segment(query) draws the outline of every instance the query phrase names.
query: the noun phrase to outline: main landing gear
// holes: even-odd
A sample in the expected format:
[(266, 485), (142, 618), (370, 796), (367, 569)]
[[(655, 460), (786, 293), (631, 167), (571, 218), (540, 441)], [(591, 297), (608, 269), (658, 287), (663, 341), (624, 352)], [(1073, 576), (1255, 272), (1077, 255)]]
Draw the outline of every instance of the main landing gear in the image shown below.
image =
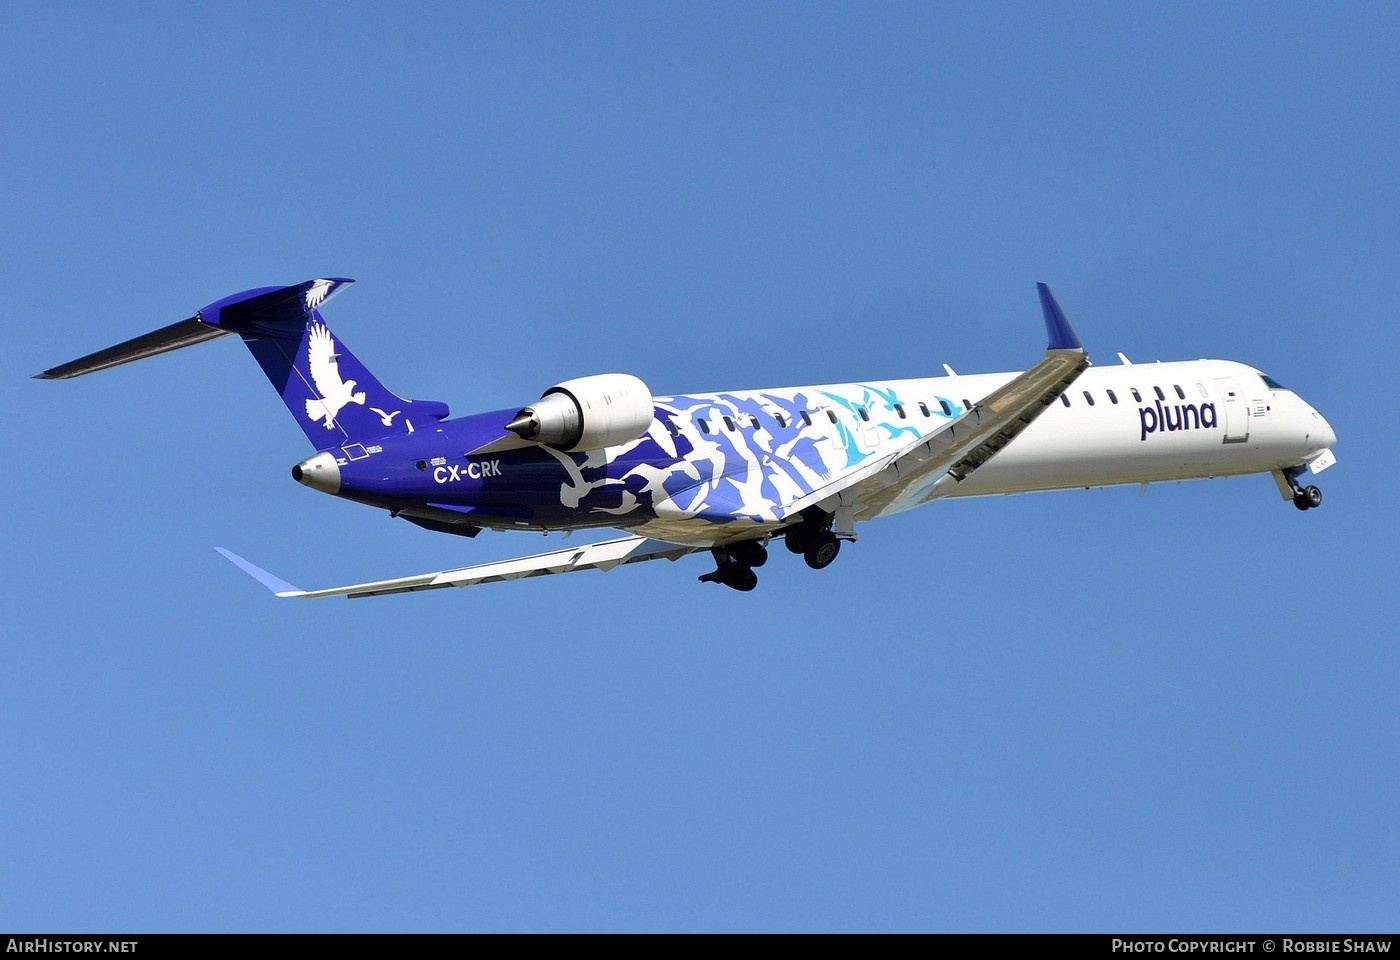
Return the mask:
[(767, 550), (764, 543), (755, 540), (735, 543), (710, 548), (717, 562), (717, 569), (699, 577), (699, 581), (720, 583), (742, 592), (748, 592), (756, 587), (758, 579), (753, 569), (767, 563)]
[(802, 555), (807, 565), (813, 569), (823, 569), (831, 564), (837, 557), (840, 547), (840, 541), (829, 529), (830, 519), (824, 524), (807, 522), (790, 529), (785, 536), (785, 544), (790, 552)]
[[(784, 543), (790, 552), (802, 555), (807, 565), (813, 569), (824, 569), (836, 559), (840, 549), (841, 536), (833, 532), (834, 516), (815, 509), (799, 523), (787, 529), (784, 535)], [(699, 581), (719, 583), (743, 592), (752, 591), (757, 584), (757, 576), (753, 570), (767, 562), (767, 549), (763, 541), (752, 540), (711, 547), (717, 565), (715, 570), (699, 577)], [(844, 538), (853, 539), (855, 534), (848, 532)]]
[(1292, 492), (1292, 501), (1297, 510), (1304, 511), (1320, 506), (1322, 499), (1322, 494), (1318, 487), (1309, 485), (1305, 487), (1298, 483), (1298, 478), (1304, 471), (1299, 467), (1283, 473)]

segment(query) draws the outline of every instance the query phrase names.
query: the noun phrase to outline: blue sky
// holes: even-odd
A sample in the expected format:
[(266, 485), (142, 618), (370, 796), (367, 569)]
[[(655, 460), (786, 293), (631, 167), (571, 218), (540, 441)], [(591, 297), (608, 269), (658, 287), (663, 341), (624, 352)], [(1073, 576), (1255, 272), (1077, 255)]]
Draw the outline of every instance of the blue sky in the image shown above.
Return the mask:
[[(1394, 444), (1388, 440), (1400, 258), (1400, 13), (1383, 4), (711, 4), (103, 5), (7, 3), (0, 8), (0, 152), (7, 499), (3, 569), (8, 595), (0, 691), (0, 928), (38, 930), (1394, 930), (1400, 920), (1395, 563)], [(327, 308), (333, 327), (392, 388), (467, 412), (523, 404), (560, 379), (622, 369), (664, 393), (1022, 368), (1044, 348), (1033, 282), (1049, 281), (1097, 361), (1224, 357), (1258, 365), (1324, 411), (1340, 437), (1321, 510), (1298, 514), (1264, 477), (945, 503), (868, 525), (826, 572), (776, 554), (753, 595), (697, 583), (703, 560), (369, 601), (276, 602), (212, 550), (226, 545), (304, 587), (407, 574), (551, 549), (558, 538), (438, 536), (294, 484), (306, 442), (238, 343), (220, 342), (69, 383), (31, 381), (39, 370), (174, 320), (238, 289), (333, 274), (361, 281)]]

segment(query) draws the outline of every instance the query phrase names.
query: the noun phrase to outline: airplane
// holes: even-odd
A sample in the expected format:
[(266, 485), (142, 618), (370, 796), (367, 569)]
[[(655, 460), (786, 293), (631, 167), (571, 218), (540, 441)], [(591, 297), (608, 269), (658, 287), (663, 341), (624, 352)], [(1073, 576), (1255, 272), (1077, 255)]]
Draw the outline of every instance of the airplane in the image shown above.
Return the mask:
[(1304, 512), (1322, 503), (1319, 489), (1298, 479), (1334, 465), (1335, 434), (1327, 421), (1298, 395), (1249, 365), (1221, 360), (1135, 364), (1095, 367), (1048, 286), (1036, 284), (1049, 342), (1044, 358), (1024, 372), (960, 375), (944, 364), (945, 376), (655, 397), (633, 374), (609, 373), (559, 382), (527, 405), (451, 419), (445, 402), (405, 399), (387, 389), (326, 326), (320, 308), (352, 280), (319, 277), (293, 286), (255, 288), (218, 300), (189, 318), (43, 372), (39, 379), (68, 379), (235, 333), (240, 336), (317, 452), (292, 467), (293, 479), (317, 491), (375, 507), (427, 530), (473, 537), (483, 530), (573, 531), (617, 527), (625, 537), (510, 560), (326, 589), (301, 590), (222, 547), (218, 551), (281, 598), (366, 597), (599, 569), (708, 551), (716, 566), (698, 579), (749, 592), (777, 540), (814, 570), (830, 566), (859, 523), (949, 498), (1270, 473), (1283, 497)]

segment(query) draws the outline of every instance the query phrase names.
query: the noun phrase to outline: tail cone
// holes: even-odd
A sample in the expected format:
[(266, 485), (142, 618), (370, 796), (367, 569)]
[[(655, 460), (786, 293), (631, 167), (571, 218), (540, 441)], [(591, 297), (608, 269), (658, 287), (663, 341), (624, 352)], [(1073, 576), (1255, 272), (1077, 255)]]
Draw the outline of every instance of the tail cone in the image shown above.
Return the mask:
[(338, 493), (341, 486), (341, 477), (339, 467), (334, 457), (329, 452), (321, 452), (295, 465), (292, 469), (292, 476), (296, 481), (314, 489), (331, 494)]

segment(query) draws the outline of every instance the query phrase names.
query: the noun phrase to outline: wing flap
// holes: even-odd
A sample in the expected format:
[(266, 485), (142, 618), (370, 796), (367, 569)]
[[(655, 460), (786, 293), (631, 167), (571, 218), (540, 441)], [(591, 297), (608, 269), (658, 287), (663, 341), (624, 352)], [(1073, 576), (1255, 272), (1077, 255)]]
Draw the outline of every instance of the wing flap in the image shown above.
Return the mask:
[(675, 544), (644, 537), (635, 536), (574, 547), (542, 554), (431, 573), (316, 590), (300, 590), (227, 550), (216, 548), (223, 555), (280, 597), (313, 599), (337, 596), (357, 598), (453, 587), (465, 587), (479, 584), (598, 569), (606, 572), (622, 565), (657, 559), (675, 560), (704, 548)]

